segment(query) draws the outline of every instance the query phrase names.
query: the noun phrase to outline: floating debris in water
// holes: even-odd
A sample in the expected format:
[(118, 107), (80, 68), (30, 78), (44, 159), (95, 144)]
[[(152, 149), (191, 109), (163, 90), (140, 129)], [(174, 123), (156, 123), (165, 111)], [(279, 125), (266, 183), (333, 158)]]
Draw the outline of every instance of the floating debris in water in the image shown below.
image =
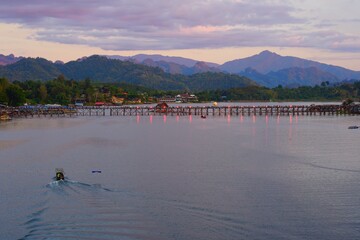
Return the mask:
[(101, 173), (103, 171), (99, 170), (92, 170), (92, 173)]
[(360, 127), (358, 126), (349, 126), (348, 129), (358, 129)]

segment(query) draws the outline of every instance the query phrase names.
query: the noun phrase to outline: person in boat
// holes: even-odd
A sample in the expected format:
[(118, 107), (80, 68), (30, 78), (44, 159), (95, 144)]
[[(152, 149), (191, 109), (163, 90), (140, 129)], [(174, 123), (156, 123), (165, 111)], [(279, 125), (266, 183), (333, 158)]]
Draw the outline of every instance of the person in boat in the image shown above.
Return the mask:
[(56, 169), (56, 176), (55, 177), (56, 181), (63, 180), (64, 180), (65, 176), (64, 178), (64, 171), (61, 169)]

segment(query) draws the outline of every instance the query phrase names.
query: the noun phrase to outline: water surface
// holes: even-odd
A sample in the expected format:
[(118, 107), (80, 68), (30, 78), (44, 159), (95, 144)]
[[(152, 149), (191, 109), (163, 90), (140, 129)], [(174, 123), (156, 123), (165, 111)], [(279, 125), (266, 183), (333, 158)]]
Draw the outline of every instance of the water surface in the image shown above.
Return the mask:
[[(360, 125), (359, 116), (273, 116), (234, 116), (201, 118), (197, 116), (154, 116), (108, 117), (47, 118), (21, 119), (0, 124), (0, 235), (3, 239), (207, 239), (360, 239), (360, 181), (359, 142), (360, 130), (348, 130), (349, 125)], [(64, 168), (67, 179), (63, 182), (56, 182), (52, 179), (58, 166)]]

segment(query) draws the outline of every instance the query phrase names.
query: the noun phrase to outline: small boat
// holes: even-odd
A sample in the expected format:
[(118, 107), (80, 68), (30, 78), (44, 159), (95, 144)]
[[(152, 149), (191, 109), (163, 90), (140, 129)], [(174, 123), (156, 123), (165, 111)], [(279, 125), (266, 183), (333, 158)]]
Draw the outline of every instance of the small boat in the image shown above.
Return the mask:
[(206, 115), (201, 115), (201, 118), (205, 119), (206, 117)]
[(56, 168), (55, 171), (56, 172), (55, 177), (56, 181), (64, 180), (65, 176), (64, 178), (64, 170), (61, 168)]
[(360, 127), (358, 126), (349, 126), (348, 129), (358, 129)]

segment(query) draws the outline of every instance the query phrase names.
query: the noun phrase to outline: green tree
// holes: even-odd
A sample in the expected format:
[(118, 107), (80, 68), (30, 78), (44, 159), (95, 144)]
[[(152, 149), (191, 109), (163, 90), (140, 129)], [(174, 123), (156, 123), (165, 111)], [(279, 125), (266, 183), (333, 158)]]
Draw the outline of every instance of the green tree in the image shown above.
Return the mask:
[(8, 102), (8, 98), (6, 92), (6, 90), (9, 85), (9, 84), (8, 80), (4, 78), (0, 78), (0, 104), (7, 104)]
[(46, 86), (43, 84), (41, 84), (38, 90), (39, 94), (39, 98), (41, 103), (45, 103), (46, 99), (47, 99), (47, 95), (48, 95)]
[(12, 84), (6, 89), (6, 93), (8, 100), (8, 104), (11, 106), (19, 106), (25, 103), (26, 100), (25, 97), (23, 90), (17, 85)]

